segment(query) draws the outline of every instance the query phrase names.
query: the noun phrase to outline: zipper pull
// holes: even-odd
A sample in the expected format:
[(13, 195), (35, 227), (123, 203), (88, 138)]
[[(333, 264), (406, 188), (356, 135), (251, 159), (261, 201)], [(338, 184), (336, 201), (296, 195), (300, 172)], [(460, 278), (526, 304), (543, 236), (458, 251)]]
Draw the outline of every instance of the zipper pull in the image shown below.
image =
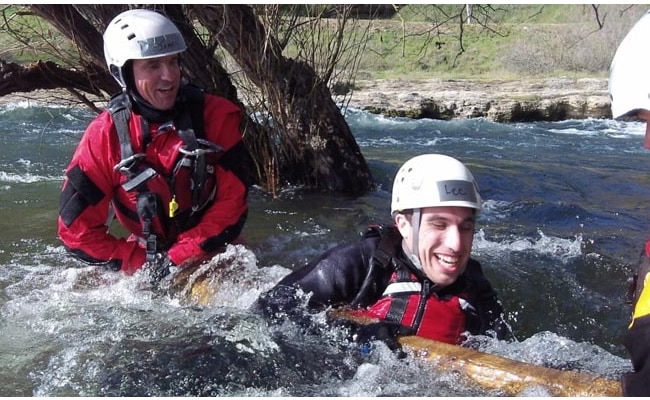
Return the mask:
[(179, 207), (178, 203), (176, 202), (175, 195), (174, 195), (170, 201), (169, 204), (169, 217), (172, 218), (173, 218), (175, 214)]

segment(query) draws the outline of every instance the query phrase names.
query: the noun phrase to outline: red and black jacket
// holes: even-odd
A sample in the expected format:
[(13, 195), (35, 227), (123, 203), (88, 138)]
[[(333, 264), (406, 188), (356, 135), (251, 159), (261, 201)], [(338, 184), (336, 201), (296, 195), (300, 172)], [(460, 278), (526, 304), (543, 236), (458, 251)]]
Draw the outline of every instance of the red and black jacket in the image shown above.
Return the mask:
[[(133, 176), (123, 173), (116, 166), (124, 163), (124, 140), (120, 140), (115, 120), (109, 110), (104, 111), (89, 124), (66, 170), (62, 190), (58, 223), (58, 235), (69, 252), (84, 262), (103, 265), (132, 274), (145, 262), (146, 238), (142, 237), (144, 228), (156, 236), (156, 251), (166, 251), (174, 264), (178, 265), (195, 258), (204, 258), (238, 237), (246, 220), (248, 187), (240, 165), (247, 156), (240, 129), (241, 110), (227, 99), (203, 93), (200, 106), (202, 110), (201, 139), (221, 150), (205, 158), (205, 175), (198, 203), (192, 194), (197, 181), (185, 166), (183, 150), (186, 144), (174, 124), (151, 123), (137, 113), (131, 112), (128, 119), (129, 144), (136, 159), (132, 164)], [(152, 194), (151, 208), (154, 213), (150, 226), (144, 227), (142, 218), (138, 213), (138, 201), (142, 193)], [(106, 224), (110, 219), (111, 207), (117, 219), (131, 236), (118, 237), (108, 232)], [(188, 96), (183, 96), (186, 87), (181, 89), (177, 106), (180, 116), (197, 106)]]
[(356, 309), (359, 314), (378, 318), (383, 321), (400, 324), (403, 328), (399, 334), (410, 334), (455, 344), (462, 342), (462, 333), (485, 334), (492, 330), (499, 339), (505, 338), (509, 330), (503, 318), (503, 310), (495, 292), (483, 273), (481, 265), (471, 258), (465, 271), (452, 285), (442, 288), (434, 284), (408, 260), (402, 249), (401, 243), (402, 239), (396, 229), (392, 228), (371, 228), (358, 243), (340, 245), (327, 251), (317, 259), (283, 278), (274, 288), (260, 296), (255, 306), (265, 314), (285, 314), (295, 316), (296, 301), (292, 293), (299, 290), (309, 294), (308, 308), (323, 309), (327, 307), (349, 306)]

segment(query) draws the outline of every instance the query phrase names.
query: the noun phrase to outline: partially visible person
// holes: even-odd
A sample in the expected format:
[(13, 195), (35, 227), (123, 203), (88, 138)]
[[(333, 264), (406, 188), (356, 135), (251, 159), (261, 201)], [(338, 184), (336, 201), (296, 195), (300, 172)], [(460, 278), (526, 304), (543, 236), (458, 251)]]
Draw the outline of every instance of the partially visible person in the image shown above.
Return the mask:
[[(645, 122), (646, 128), (643, 147), (650, 150), (650, 53), (646, 49), (650, 39), (650, 12), (647, 12), (630, 30), (617, 49), (610, 68), (609, 89), (613, 119), (621, 120), (639, 120)], [(646, 285), (650, 276), (650, 239), (645, 245), (631, 283), (628, 297), (633, 307), (632, 319), (624, 339), (624, 344), (630, 355), (634, 371), (621, 377), (623, 396), (650, 396), (650, 285)]]
[(350, 309), (354, 316), (369, 317), (380, 322), (366, 326), (357, 326), (355, 335), (362, 333), (364, 342), (373, 339), (384, 339), (389, 345), (397, 343), (393, 339), (405, 335), (415, 335), (452, 344), (462, 344), (468, 332), (474, 335), (490, 334), (503, 339), (508, 332), (501, 303), (478, 262), (470, 257), (477, 215), (481, 207), (481, 198), (472, 173), (457, 159), (442, 154), (424, 154), (408, 160), (398, 171), (393, 184), (391, 210), (394, 225), (371, 227), (358, 242), (336, 246), (308, 264), (284, 277), (276, 286), (259, 297), (254, 308), (275, 322), (285, 318), (300, 320), (301, 292), (308, 295), (307, 307), (311, 310), (322, 310), (328, 307)]
[[(109, 24), (104, 34), (104, 53), (109, 70), (123, 90), (109, 101), (108, 108), (90, 122), (66, 170), (60, 200), (58, 234), (68, 252), (79, 260), (131, 275), (145, 265), (154, 283), (166, 276), (173, 267), (181, 267), (195, 260), (205, 259), (238, 238), (246, 220), (248, 209), (248, 187), (244, 164), (249, 156), (244, 145), (240, 127), (242, 112), (237, 106), (224, 98), (205, 93), (195, 86), (183, 83), (181, 71), (181, 55), (187, 48), (179, 29), (163, 14), (143, 9), (132, 9), (117, 15)], [(129, 234), (126, 239), (110, 233), (108, 228), (114, 216)]]

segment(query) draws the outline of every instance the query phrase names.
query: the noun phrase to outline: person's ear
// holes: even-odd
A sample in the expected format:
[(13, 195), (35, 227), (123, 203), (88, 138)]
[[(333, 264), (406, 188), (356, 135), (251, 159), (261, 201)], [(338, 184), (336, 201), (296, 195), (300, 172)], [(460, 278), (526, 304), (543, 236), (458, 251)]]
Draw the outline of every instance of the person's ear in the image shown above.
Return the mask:
[(403, 238), (409, 241), (412, 230), (411, 224), (409, 220), (406, 215), (401, 213), (397, 213), (394, 218), (395, 225)]

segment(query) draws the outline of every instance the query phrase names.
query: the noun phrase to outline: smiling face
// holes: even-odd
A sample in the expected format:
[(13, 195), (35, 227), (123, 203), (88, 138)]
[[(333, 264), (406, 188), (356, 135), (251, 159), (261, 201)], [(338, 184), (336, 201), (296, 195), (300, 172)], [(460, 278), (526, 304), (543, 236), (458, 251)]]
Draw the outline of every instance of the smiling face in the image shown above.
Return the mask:
[[(470, 256), (473, 240), (475, 224), (475, 210), (467, 207), (429, 207), (421, 209), (421, 218), (418, 243), (418, 256), (424, 273), (431, 281), (442, 286), (447, 286), (453, 283), (464, 271)], [(403, 214), (397, 214), (395, 218), (396, 225), (404, 239), (407, 249), (412, 251), (414, 247), (412, 225), (409, 217)]]
[(169, 110), (174, 107), (181, 80), (181, 73), (178, 54), (173, 55), (141, 60), (137, 59), (133, 61), (133, 74), (136, 88), (139, 95), (156, 109), (163, 111)]

